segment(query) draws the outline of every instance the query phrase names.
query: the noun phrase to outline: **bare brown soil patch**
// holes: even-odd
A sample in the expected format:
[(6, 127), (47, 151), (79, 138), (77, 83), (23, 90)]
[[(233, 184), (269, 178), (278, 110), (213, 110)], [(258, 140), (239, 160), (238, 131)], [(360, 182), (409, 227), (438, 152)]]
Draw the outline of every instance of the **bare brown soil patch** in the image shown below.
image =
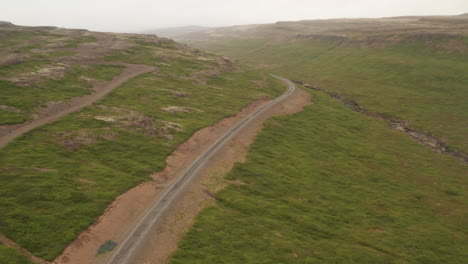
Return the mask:
[(51, 64), (43, 65), (39, 67), (35, 67), (32, 71), (23, 73), (18, 75), (14, 77), (0, 77), (1, 80), (5, 80), (10, 81), (16, 84), (24, 86), (28, 86), (38, 84), (43, 82), (47, 79), (51, 79), (56, 80), (60, 78), (64, 77), (66, 71), (69, 65), (58, 63), (56, 64)]
[(53, 172), (58, 171), (54, 169), (42, 168), (35, 168), (35, 170), (42, 172)]
[[(172, 138), (173, 131), (183, 131), (183, 127), (181, 124), (157, 119), (147, 116), (141, 114), (135, 111), (126, 109), (112, 107), (112, 108), (101, 106), (102, 109), (111, 110), (111, 115), (94, 116), (95, 119), (111, 123), (114, 123), (121, 128), (131, 131), (137, 132), (143, 134), (147, 136), (154, 136), (159, 135), (163, 136), (167, 138)], [(108, 137), (113, 135), (105, 135), (104, 139), (108, 139)], [(114, 133), (113, 139), (118, 134)]]
[(87, 131), (80, 131), (74, 135), (69, 135), (72, 133), (65, 133), (64, 137), (67, 137), (61, 141), (60, 144), (64, 147), (69, 150), (74, 151), (88, 145), (95, 143), (95, 140), (92, 133)]
[(96, 183), (93, 181), (82, 178), (79, 178), (77, 179), (81, 182), (88, 183)]
[(0, 109), (7, 111), (16, 112), (14, 113), (24, 114), (25, 112), (13, 107), (8, 106), (4, 105), (0, 105)]
[(190, 108), (178, 106), (168, 106), (170, 107), (166, 107), (162, 108), (163, 110), (172, 114), (178, 113), (181, 112), (190, 112)]

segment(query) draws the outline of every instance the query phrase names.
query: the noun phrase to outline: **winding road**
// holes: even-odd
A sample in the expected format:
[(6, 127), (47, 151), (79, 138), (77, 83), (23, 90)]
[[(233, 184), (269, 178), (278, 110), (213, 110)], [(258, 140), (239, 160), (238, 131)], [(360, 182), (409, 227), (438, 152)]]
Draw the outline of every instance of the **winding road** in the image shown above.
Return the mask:
[(279, 76), (271, 75), (276, 78), (285, 82), (288, 86), (288, 90), (282, 95), (261, 107), (243, 119), (212, 145), (202, 154), (177, 178), (171, 183), (160, 197), (127, 235), (123, 241), (113, 252), (107, 263), (110, 264), (127, 264), (131, 263), (135, 253), (143, 240), (150, 230), (161, 217), (183, 192), (190, 182), (197, 174), (207, 161), (237, 133), (244, 127), (248, 125), (251, 121), (273, 106), (279, 103), (293, 94), (297, 87), (290, 81)]

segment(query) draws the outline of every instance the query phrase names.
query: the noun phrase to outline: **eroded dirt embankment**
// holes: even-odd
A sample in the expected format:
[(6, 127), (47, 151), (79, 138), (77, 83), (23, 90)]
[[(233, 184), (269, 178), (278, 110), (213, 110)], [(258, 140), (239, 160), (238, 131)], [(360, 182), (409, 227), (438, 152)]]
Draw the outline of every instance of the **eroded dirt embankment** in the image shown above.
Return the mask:
[[(70, 264), (105, 263), (110, 254), (96, 255), (97, 250), (105, 241), (110, 240), (121, 242), (127, 233), (163, 191), (166, 186), (219, 138), (244, 117), (251, 113), (269, 101), (262, 99), (250, 105), (235, 116), (226, 118), (214, 125), (202, 129), (197, 132), (187, 141), (179, 146), (173, 154), (167, 158), (167, 165), (164, 171), (152, 175), (153, 181), (143, 183), (117, 198), (107, 209), (98, 221), (80, 235), (77, 240), (68, 246), (63, 253), (53, 263), (58, 264)], [(191, 225), (195, 217), (205, 205), (212, 203), (215, 197), (214, 193), (228, 184), (223, 178), (224, 174), (231, 170), (235, 162), (240, 162), (244, 161), (248, 148), (262, 127), (264, 121), (275, 115), (291, 114), (300, 111), (310, 103), (310, 95), (303, 90), (297, 89), (295, 93), (281, 103), (274, 106), (255, 119), (232, 138), (204, 167), (188, 189), (157, 225), (146, 243), (147, 247), (137, 255), (141, 257), (134, 263), (144, 263), (148, 264), (165, 263), (177, 248), (177, 244), (180, 238)]]
[(404, 133), (408, 135), (415, 141), (427, 147), (436, 152), (450, 155), (458, 159), (464, 164), (468, 164), (468, 154), (458, 151), (454, 150), (450, 148), (440, 139), (430, 135), (428, 133), (409, 127), (407, 121), (387, 116), (383, 114), (371, 111), (360, 105), (354, 101), (348, 100), (341, 95), (331, 92), (325, 89), (312, 86), (301, 81), (296, 81), (292, 81), (307, 88), (323, 92), (339, 101), (345, 105), (345, 106), (354, 111), (387, 121), (391, 129)]

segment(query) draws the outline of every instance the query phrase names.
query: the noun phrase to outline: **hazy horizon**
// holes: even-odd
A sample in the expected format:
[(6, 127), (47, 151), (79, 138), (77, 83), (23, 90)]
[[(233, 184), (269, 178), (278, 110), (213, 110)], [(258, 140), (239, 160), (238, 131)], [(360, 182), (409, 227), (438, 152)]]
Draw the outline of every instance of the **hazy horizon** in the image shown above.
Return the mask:
[(4, 0), (0, 12), (0, 21), (8, 21), (18, 25), (33, 26), (54, 26), (70, 28), (82, 28), (97, 31), (130, 32), (141, 32), (147, 30), (172, 27), (195, 26), (202, 26), (213, 27), (248, 24), (271, 23), (279, 21), (290, 21), (312, 19), (352, 18), (363, 18), (417, 15), (457, 15), (468, 12), (468, 0), (450, 0), (440, 1), (414, 0), (409, 3), (403, 0), (384, 1), (360, 0), (351, 1), (345, 0), (316, 1), (312, 0), (239, 0), (234, 3), (224, 0), (207, 0), (195, 2), (186, 0), (137, 0), (131, 1), (116, 0), (112, 1), (106, 0), (97, 1), (85, 0), (78, 1), (42, 0)]

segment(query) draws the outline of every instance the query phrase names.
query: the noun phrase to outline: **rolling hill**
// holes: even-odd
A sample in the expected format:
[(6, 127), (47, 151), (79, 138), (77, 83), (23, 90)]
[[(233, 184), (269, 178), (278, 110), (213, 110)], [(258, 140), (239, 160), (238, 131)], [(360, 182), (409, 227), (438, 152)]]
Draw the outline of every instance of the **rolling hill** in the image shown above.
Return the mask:
[(331, 93), (342, 96), (344, 100), (357, 104), (388, 119), (398, 120), (416, 130), (438, 138), (452, 150), (466, 153), (468, 149), (466, 120), (468, 111), (466, 101), (468, 84), (466, 80), (468, 44), (468, 20), (463, 16), (435, 16), (431, 17), (404, 17), (373, 19), (348, 19), (316, 20), (209, 29), (190, 33), (176, 39), (207, 51), (228, 55), (245, 63), (285, 75), (294, 80), (325, 89)]
[(468, 231), (466, 227), (467, 185), (468, 113), (468, 20), (463, 16), (436, 16), (432, 17), (404, 17), (373, 19), (341, 19), (279, 22), (272, 24), (240, 26), (208, 29), (179, 36), (178, 40), (204, 50), (220, 54), (294, 80), (313, 96), (313, 103), (300, 113), (271, 120), (252, 145), (245, 163), (239, 164), (226, 176), (228, 182), (234, 183), (216, 194), (214, 205), (204, 209), (180, 244), (170, 263), (465, 263), (468, 249)]
[[(150, 35), (102, 33), (51, 27), (24, 27), (1, 22), (0, 31), (0, 138), (4, 147), (0, 149), (1, 176), (0, 181), (0, 229), (5, 245), (14, 244), (45, 260), (52, 260), (84, 230), (94, 223), (116, 197), (142, 182), (152, 180), (151, 175), (164, 169), (166, 159), (178, 145), (185, 141), (196, 131), (232, 115), (257, 99), (273, 97), (281, 94), (285, 87), (268, 75), (251, 68), (240, 66), (222, 57), (206, 53), (171, 40)], [(15, 248), (6, 249), (1, 245), (0, 259), (12, 263), (12, 259), (18, 259), (16, 263), (27, 263)]]
[(342, 19), (295, 21), (217, 28), (191, 27), (158, 31), (180, 42), (147, 34), (118, 34), (52, 27), (24, 27), (0, 21), (0, 198), (0, 263), (46, 263), (53, 260), (88, 227), (92, 226), (118, 196), (143, 182), (156, 181), (164, 186), (168, 180), (151, 178), (166, 167), (166, 158), (195, 132), (235, 114), (252, 102), (278, 96), (286, 88), (268, 74), (277, 74), (292, 80), (312, 97), (312, 103), (296, 114), (272, 118), (250, 147), (246, 161), (238, 164), (226, 175), (218, 175), (216, 186), (207, 185), (204, 189), (211, 200), (182, 239), (170, 263), (462, 263), (468, 258), (468, 231), (466, 227), (467, 198), (468, 106), (468, 18), (462, 16), (414, 16), (374, 19)]

